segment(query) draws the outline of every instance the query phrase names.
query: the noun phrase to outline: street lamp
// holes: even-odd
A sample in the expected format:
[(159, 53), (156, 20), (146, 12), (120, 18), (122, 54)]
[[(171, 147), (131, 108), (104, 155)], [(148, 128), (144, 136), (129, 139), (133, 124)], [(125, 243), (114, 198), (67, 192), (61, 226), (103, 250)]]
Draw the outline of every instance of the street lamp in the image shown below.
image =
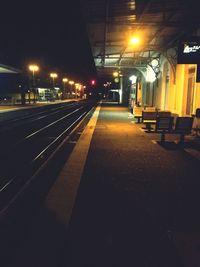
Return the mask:
[(69, 81), (70, 86), (71, 84), (70, 93), (72, 93), (72, 87), (74, 83), (74, 81), (70, 80), (72, 81)]
[[(32, 64), (30, 66), (29, 64), (29, 69), (32, 73), (32, 84), (34, 95), (34, 103), (35, 101), (35, 72), (39, 71), (39, 69), (38, 65)], [(29, 105), (30, 103), (30, 91), (29, 93)]]
[(50, 77), (52, 78), (53, 84), (53, 89), (55, 85), (55, 78), (59, 77), (58, 76), (57, 73), (50, 73)]
[(119, 75), (119, 73), (120, 72), (117, 71), (113, 72), (113, 76), (116, 77), (120, 76)]
[(66, 90), (65, 85), (68, 81), (68, 79), (66, 78), (64, 78), (62, 79), (63, 83), (63, 92), (64, 96), (66, 93), (65, 90), (66, 92), (65, 88)]
[(75, 98), (77, 98), (77, 91), (79, 88), (80, 84), (78, 83), (76, 83), (75, 86)]

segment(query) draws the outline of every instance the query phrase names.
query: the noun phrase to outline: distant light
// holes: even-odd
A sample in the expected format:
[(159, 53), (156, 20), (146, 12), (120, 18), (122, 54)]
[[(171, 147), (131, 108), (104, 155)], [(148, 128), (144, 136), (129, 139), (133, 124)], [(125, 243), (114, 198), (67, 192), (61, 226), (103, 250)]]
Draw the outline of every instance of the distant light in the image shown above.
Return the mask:
[(113, 71), (113, 76), (116, 77), (120, 76), (119, 75), (119, 74), (116, 70), (114, 73)]
[(63, 78), (62, 81), (65, 82), (63, 83), (68, 82), (68, 78)]
[(30, 65), (29, 66), (29, 70), (33, 72), (40, 70), (39, 69), (38, 65), (32, 64)]
[(69, 84), (72, 85), (74, 84), (74, 81), (69, 81)]
[(95, 80), (91, 80), (91, 85), (95, 85), (96, 83), (96, 81)]
[(55, 90), (59, 90), (61, 88), (57, 87), (54, 87)]
[(50, 73), (50, 77), (53, 78), (57, 78), (58, 77), (57, 73)]

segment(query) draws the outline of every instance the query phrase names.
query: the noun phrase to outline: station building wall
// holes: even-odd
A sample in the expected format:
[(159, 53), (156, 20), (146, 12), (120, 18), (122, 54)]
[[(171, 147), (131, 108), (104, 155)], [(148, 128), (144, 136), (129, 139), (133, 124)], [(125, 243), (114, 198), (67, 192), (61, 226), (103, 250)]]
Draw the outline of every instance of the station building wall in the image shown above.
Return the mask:
[[(172, 70), (171, 66), (167, 60), (163, 59), (161, 63), (160, 72), (158, 78), (155, 82), (148, 84), (147, 82), (147, 86), (145, 98), (146, 98), (145, 102), (150, 105), (151, 103), (161, 110), (168, 110), (178, 115), (183, 116), (191, 116), (191, 114), (195, 114), (197, 108), (200, 108), (200, 83), (196, 83), (197, 65), (193, 64), (176, 64), (175, 76)], [(154, 99), (152, 102), (152, 92), (154, 92)]]

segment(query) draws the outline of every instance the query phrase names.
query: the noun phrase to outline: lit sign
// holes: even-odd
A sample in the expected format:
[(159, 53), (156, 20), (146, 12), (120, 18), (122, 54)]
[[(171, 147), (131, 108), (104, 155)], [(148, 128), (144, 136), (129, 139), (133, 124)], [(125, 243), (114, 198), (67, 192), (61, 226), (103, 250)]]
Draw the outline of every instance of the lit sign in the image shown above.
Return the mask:
[(196, 64), (200, 62), (200, 37), (194, 37), (189, 40), (184, 40), (180, 42), (178, 49), (178, 54), (177, 63), (180, 64)]
[(183, 52), (184, 53), (190, 53), (194, 52), (194, 53), (198, 51), (200, 48), (200, 46), (194, 46), (196, 45), (190, 46), (186, 44), (185, 45)]

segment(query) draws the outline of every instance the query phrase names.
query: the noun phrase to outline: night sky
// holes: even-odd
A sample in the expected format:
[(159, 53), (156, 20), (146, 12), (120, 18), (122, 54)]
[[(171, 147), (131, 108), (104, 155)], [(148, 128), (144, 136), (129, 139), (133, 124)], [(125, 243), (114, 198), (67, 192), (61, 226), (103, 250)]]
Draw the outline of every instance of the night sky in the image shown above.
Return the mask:
[(10, 65), (24, 70), (30, 62), (34, 62), (39, 63), (43, 72), (56, 71), (67, 74), (80, 79), (90, 79), (95, 73), (95, 69), (90, 47), (85, 24), (83, 19), (78, 1), (50, 1), (43, 0), (39, 1), (30, 1), (22, 2), (18, 1), (5, 3), (1, 5), (1, 29), (0, 34), (1, 38), (0, 43), (0, 63)]

